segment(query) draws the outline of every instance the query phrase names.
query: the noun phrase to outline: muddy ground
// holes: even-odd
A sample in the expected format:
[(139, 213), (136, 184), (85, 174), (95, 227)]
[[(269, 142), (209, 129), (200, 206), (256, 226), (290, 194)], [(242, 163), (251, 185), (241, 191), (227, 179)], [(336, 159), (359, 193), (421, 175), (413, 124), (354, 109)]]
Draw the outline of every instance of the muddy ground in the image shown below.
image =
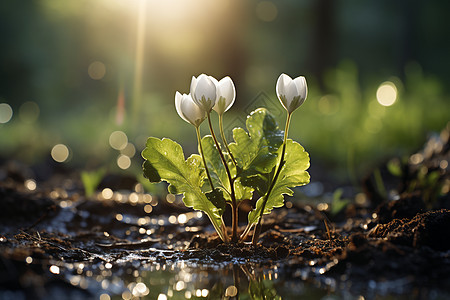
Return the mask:
[[(67, 170), (56, 172), (44, 182), (32, 178), (32, 169), (14, 161), (6, 160), (1, 161), (0, 184), (0, 299), (34, 299), (55, 298), (108, 299), (157, 298), (152, 292), (152, 279), (142, 286), (136, 278), (140, 278), (142, 271), (159, 275), (166, 266), (182, 271), (185, 267), (198, 275), (198, 270), (231, 276), (232, 282), (219, 284), (212, 279), (205, 294), (187, 291), (186, 284), (198, 277), (190, 277), (182, 284), (176, 283), (175, 292), (181, 286), (186, 298), (234, 299), (240, 296), (244, 299), (296, 299), (298, 284), (314, 286), (322, 292), (308, 295), (318, 299), (328, 295), (338, 298), (390, 299), (394, 298), (433, 299), (448, 299), (450, 295), (450, 177), (448, 173), (449, 151), (448, 130), (431, 138), (422, 150), (405, 160), (392, 160), (360, 182), (363, 193), (351, 196), (351, 201), (338, 211), (332, 211), (333, 205), (324, 195), (305, 201), (294, 198), (289, 199), (287, 207), (276, 210), (264, 219), (263, 234), (256, 248), (248, 243), (223, 244), (214, 232), (206, 216), (185, 208), (178, 197), (146, 194), (135, 180), (118, 176), (107, 176), (100, 185), (97, 193), (91, 197), (84, 196), (79, 176)], [(173, 295), (165, 288), (166, 299)], [(250, 208), (249, 203), (241, 207), (244, 211)]]

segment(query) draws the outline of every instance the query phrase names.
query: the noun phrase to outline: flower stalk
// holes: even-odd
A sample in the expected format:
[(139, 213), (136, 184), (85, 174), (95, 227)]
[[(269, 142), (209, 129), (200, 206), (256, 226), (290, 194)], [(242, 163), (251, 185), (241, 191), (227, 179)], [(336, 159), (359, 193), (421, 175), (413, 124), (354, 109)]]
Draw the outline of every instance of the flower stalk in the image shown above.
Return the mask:
[(198, 142), (198, 146), (203, 162), (207, 176), (208, 180), (210, 184), (211, 190), (214, 190), (214, 186), (208, 169), (205, 158), (201, 141), (201, 138), (200, 131), (199, 127), (195, 127), (196, 131), (197, 138)]
[(282, 169), (285, 163), (284, 157), (285, 157), (287, 139), (290, 121), (292, 114), (288, 112), (285, 127), (283, 143), (282, 149), (281, 156), (275, 175), (267, 192), (263, 199), (262, 207), (259, 216), (258, 222), (255, 228), (254, 234), (252, 238), (252, 245), (256, 245), (257, 241), (258, 241), (261, 230), (261, 223), (265, 208), (270, 195)]
[(225, 146), (226, 150), (230, 157), (232, 161), (235, 166), (236, 168), (237, 166), (237, 164), (235, 159), (233, 155), (228, 146), (228, 143), (225, 136), (223, 128), (223, 115), (221, 114), (219, 114), (219, 128), (221, 136), (222, 141)]
[(261, 222), (267, 202), (274, 187), (278, 179), (280, 173), (285, 164), (284, 156), (285, 157), (287, 139), (290, 122), (292, 114), (295, 110), (303, 104), (306, 99), (308, 90), (306, 80), (302, 75), (294, 79), (284, 73), (279, 76), (277, 81), (276, 88), (277, 97), (279, 98), (280, 102), (287, 112), (287, 117), (285, 127), (283, 143), (280, 160), (278, 164), (277, 169), (267, 192), (264, 196), (262, 206), (252, 239), (252, 244), (256, 246), (261, 230)]
[(210, 114), (208, 111), (207, 116), (208, 122), (211, 134), (217, 149), (223, 165), (224, 165), (226, 171), (230, 186), (230, 192), (232, 212), (232, 233), (231, 242), (236, 243), (238, 240), (237, 236), (238, 218), (238, 209), (234, 187), (234, 181), (231, 175), (231, 173), (222, 151), (219, 143), (214, 132), (213, 127), (211, 121)]

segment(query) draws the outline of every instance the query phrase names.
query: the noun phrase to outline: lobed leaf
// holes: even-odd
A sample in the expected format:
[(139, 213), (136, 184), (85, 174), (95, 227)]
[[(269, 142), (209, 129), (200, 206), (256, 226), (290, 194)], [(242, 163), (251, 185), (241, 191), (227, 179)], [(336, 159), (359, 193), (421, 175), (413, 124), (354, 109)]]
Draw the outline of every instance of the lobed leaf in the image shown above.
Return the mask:
[[(310, 165), (309, 155), (300, 144), (288, 138), (286, 146), (285, 160), (277, 180), (275, 183), (273, 188), (268, 197), (264, 210), (264, 214), (267, 214), (271, 212), (273, 208), (282, 207), (284, 203), (284, 195), (293, 195), (293, 192), (290, 188), (307, 184), (310, 180), (310, 174), (306, 171)], [(264, 199), (268, 195), (265, 195), (257, 201), (255, 209), (250, 212), (248, 218), (249, 222), (249, 226), (255, 225), (258, 221), (260, 216)]]
[[(213, 183), (216, 188), (219, 187), (225, 192), (224, 197), (227, 201), (231, 201), (230, 195), (231, 191), (229, 179), (213, 139), (211, 135), (204, 136), (202, 139), (203, 150), (208, 167)], [(234, 180), (234, 187), (236, 200), (238, 203), (243, 200), (252, 198), (253, 188), (243, 185), (240, 178), (236, 178), (236, 168), (232, 161), (226, 153), (224, 153), (225, 158), (227, 161), (228, 167), (231, 173), (231, 176)]]
[[(208, 135), (204, 137), (203, 136), (202, 141), (203, 151), (205, 158), (214, 186), (217, 187), (219, 186), (229, 193), (230, 189), (230, 185), (226, 170), (219, 155), (218, 150), (211, 135)], [(232, 176), (235, 174), (235, 169), (231, 162), (228, 165), (229, 169), (233, 171)]]
[(261, 182), (261, 174), (266, 174), (271, 172), (277, 163), (277, 152), (283, 141), (283, 131), (279, 130), (278, 126), (275, 120), (266, 108), (259, 108), (251, 113), (247, 119), (246, 124), (248, 132), (241, 128), (235, 128), (233, 131), (234, 142), (229, 145), (230, 150), (233, 154), (239, 167), (238, 175), (241, 179), (242, 184), (259, 190), (263, 185), (267, 186), (267, 182)]
[(142, 156), (145, 160), (143, 167), (144, 171), (144, 176), (152, 182), (158, 182), (162, 180), (169, 183), (168, 189), (170, 193), (179, 194), (183, 194), (183, 201), (187, 207), (202, 211), (207, 214), (220, 237), (224, 240), (222, 229), (223, 224), (222, 217), (225, 206), (225, 200), (215, 191), (210, 195), (211, 202), (201, 189), (205, 177), (200, 156), (194, 154), (185, 160), (182, 148), (179, 144), (167, 138), (159, 139), (151, 137), (147, 141), (146, 148), (142, 151)]

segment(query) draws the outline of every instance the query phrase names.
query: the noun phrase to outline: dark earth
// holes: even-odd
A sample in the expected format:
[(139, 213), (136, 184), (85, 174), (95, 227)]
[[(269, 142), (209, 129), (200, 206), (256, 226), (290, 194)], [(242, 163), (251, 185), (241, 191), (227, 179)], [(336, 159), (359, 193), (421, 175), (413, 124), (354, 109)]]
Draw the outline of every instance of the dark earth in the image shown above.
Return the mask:
[[(0, 160), (0, 299), (208, 299), (298, 299), (302, 296), (309, 299), (443, 299), (450, 299), (450, 180), (448, 163), (450, 159), (449, 128), (430, 138), (422, 150), (405, 159), (392, 159), (365, 178), (359, 187), (365, 193), (351, 193), (341, 209), (334, 209), (339, 199), (332, 200), (323, 193), (311, 199), (300, 189), (296, 192), (297, 198), (288, 198), (286, 208), (278, 209), (264, 218), (261, 239), (256, 248), (249, 243), (223, 244), (214, 232), (207, 217), (184, 207), (179, 197), (144, 193), (142, 185), (131, 177), (106, 175), (93, 196), (85, 197), (78, 173), (53, 166), (44, 179), (39, 179), (35, 167), (29, 167), (8, 159)], [(245, 203), (240, 206), (243, 231), (246, 213), (253, 203)]]

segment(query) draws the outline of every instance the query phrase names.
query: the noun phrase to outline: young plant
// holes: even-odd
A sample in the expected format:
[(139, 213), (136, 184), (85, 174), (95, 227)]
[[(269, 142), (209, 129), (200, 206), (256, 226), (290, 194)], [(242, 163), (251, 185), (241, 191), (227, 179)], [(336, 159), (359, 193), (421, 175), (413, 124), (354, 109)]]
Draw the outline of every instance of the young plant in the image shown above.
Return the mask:
[[(274, 118), (266, 108), (258, 108), (247, 117), (246, 123), (247, 131), (241, 128), (233, 128), (233, 142), (227, 143), (223, 128), (223, 114), (233, 105), (236, 93), (233, 81), (228, 76), (219, 81), (212, 77), (203, 74), (192, 78), (190, 94), (181, 94), (177, 92), (175, 96), (175, 108), (181, 118), (195, 127), (197, 137), (199, 154), (194, 154), (185, 159), (182, 147), (178, 143), (166, 138), (161, 139), (150, 137), (142, 154), (145, 160), (143, 165), (144, 175), (151, 182), (165, 181), (169, 183), (168, 192), (174, 194), (182, 194), (185, 205), (204, 212), (209, 218), (218, 235), (226, 243), (244, 241), (254, 227), (252, 243), (256, 244), (260, 236), (262, 215), (270, 213), (275, 208), (284, 206), (284, 195), (293, 195), (291, 188), (309, 183), (310, 177), (307, 171), (309, 164), (309, 155), (300, 144), (288, 138), (288, 129), (293, 112), (304, 102), (307, 96), (307, 85), (304, 77), (298, 77), (293, 80), (284, 73), (279, 77), (276, 88), (278, 98), (287, 111), (287, 117), (284, 131), (280, 130)], [(238, 234), (238, 209), (243, 200), (252, 199), (254, 195), (259, 197), (254, 208), (248, 215), (248, 224), (242, 233)], [(212, 110), (218, 112), (221, 143), (217, 138), (212, 125), (210, 116)], [(228, 204), (231, 208), (232, 216), (231, 233), (230, 237), (222, 217)], [(201, 136), (200, 126), (207, 118), (210, 135)]]
[(106, 171), (105, 169), (101, 168), (100, 169), (92, 171), (82, 171), (80, 175), (84, 188), (86, 197), (90, 197), (94, 195), (95, 191), (103, 178), (104, 178)]

